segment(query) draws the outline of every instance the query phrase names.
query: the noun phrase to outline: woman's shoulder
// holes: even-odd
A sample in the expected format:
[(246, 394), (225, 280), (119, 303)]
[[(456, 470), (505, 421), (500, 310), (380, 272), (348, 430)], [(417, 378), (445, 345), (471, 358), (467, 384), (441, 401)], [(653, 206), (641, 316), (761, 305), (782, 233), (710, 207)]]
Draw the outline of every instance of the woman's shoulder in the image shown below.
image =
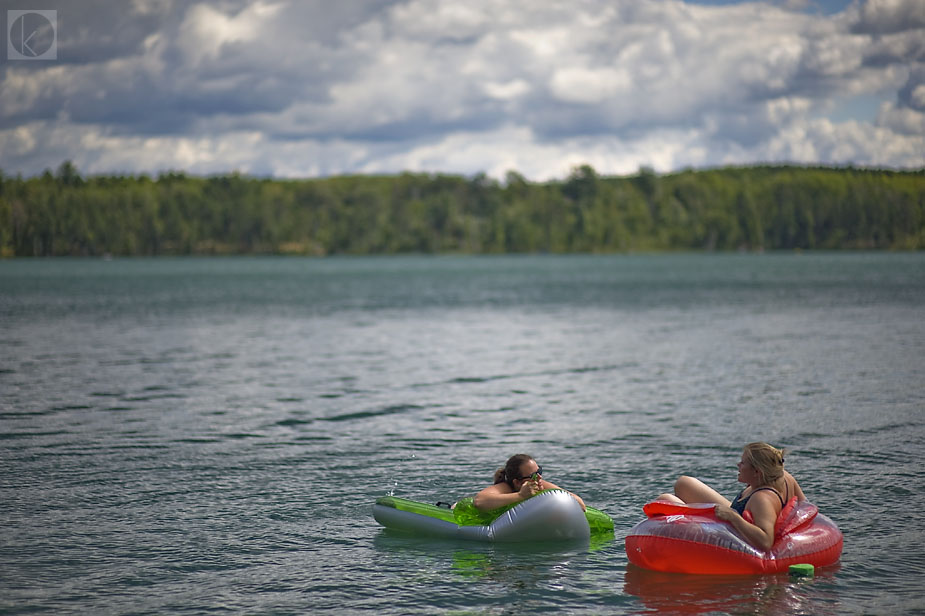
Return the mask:
[(767, 500), (770, 502), (780, 503), (783, 499), (783, 492), (776, 486), (770, 485), (766, 485), (753, 490), (748, 496), (749, 501), (755, 498), (762, 500)]
[(482, 492), (492, 492), (504, 494), (511, 493), (514, 491), (511, 488), (507, 483), (502, 482), (500, 483), (493, 484), (483, 489)]
[(789, 472), (785, 471), (785, 480), (791, 496), (797, 496), (799, 500), (805, 500), (805, 496), (799, 483)]

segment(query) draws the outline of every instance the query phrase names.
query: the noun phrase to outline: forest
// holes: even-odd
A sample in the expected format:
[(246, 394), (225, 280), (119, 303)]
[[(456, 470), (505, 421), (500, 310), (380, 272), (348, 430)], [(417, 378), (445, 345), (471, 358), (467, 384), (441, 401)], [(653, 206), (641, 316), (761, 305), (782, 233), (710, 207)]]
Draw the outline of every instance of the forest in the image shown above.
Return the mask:
[(576, 167), (564, 180), (533, 182), (511, 170), (501, 182), (482, 174), (470, 177), (442, 174), (406, 173), (385, 176), (361, 175), (292, 180), (251, 177), (235, 173), (205, 177), (172, 172), (157, 175), (83, 175), (67, 160), (56, 171), (29, 178), (0, 174), (0, 257), (279, 254), (314, 255), (540, 253), (601, 253), (647, 251), (879, 250), (920, 250), (925, 248), (925, 169), (911, 171), (842, 167), (763, 166), (732, 167), (659, 174), (645, 167), (632, 176), (604, 177), (587, 165)]

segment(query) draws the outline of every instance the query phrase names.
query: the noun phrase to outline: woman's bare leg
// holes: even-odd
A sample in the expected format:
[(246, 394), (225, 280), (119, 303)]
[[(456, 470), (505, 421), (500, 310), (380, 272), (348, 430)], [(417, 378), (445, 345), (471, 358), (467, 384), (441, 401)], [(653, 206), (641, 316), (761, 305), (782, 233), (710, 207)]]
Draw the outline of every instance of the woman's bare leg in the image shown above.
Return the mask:
[(712, 503), (730, 506), (731, 502), (713, 489), (701, 481), (695, 478), (682, 475), (676, 480), (674, 488), (674, 495), (684, 503)]

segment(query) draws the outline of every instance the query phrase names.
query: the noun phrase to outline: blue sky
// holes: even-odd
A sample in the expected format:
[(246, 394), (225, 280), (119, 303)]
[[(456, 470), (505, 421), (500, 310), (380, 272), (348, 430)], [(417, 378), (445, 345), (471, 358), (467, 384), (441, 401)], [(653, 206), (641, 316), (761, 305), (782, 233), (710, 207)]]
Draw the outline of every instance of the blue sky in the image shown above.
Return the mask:
[(337, 2), (326, 0), (139, 0), (1, 1), (4, 39), (9, 37), (8, 9), (56, 10), (56, 60), (13, 60), (5, 53), (0, 64), (0, 168), (6, 174), (34, 175), (70, 159), (85, 173), (156, 173), (171, 169), (203, 174), (235, 172), (282, 177), (311, 177), (350, 173), (444, 172), (470, 175), (483, 172), (500, 179), (512, 169), (535, 181), (565, 177), (575, 165), (590, 164), (602, 174), (631, 174), (643, 166), (666, 172), (679, 169), (778, 162), (911, 168), (925, 167), (925, 3), (921, 0), (771, 0), (758, 2), (657, 0), (360, 0)]

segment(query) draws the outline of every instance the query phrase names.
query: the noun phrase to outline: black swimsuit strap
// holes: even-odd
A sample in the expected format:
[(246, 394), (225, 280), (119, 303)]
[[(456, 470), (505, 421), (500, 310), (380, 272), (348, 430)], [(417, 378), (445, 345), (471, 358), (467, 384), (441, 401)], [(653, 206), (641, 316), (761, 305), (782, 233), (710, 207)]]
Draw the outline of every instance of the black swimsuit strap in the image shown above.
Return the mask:
[(773, 491), (780, 501), (783, 508), (785, 502), (783, 498), (779, 492), (774, 488), (769, 486), (765, 486), (754, 490), (749, 496), (750, 497), (756, 493), (760, 491), (768, 490)]

